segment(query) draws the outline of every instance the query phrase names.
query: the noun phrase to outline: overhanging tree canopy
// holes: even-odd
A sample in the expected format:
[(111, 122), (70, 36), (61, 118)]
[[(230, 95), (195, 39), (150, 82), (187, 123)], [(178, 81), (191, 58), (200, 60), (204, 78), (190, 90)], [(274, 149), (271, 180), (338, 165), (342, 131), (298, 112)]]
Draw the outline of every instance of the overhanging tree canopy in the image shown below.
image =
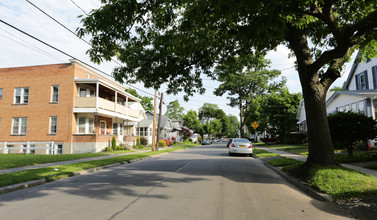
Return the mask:
[(305, 167), (309, 168), (313, 165), (336, 165), (327, 119), (325, 101), (326, 93), (331, 84), (340, 76), (340, 70), (353, 52), (357, 49), (363, 49), (361, 55), (376, 56), (377, 18), (377, 1), (331, 0), (262, 0), (258, 1), (242, 0), (163, 0), (159, 1), (113, 0), (103, 0), (104, 6), (92, 12), (82, 20), (83, 27), (77, 31), (81, 36), (92, 35), (92, 48), (88, 51), (92, 61), (99, 62), (115, 56), (125, 65), (114, 70), (115, 78), (121, 82), (125, 80), (130, 83), (143, 80), (146, 87), (157, 87), (166, 81), (169, 85), (167, 92), (175, 93), (184, 90), (189, 96), (195, 92), (203, 92), (201, 74), (213, 76), (212, 69), (216, 64), (220, 64), (237, 56), (246, 56), (258, 51), (274, 49), (278, 44), (285, 44), (292, 50), (297, 59), (297, 69), (299, 73), (306, 108), (309, 142), (309, 156)]

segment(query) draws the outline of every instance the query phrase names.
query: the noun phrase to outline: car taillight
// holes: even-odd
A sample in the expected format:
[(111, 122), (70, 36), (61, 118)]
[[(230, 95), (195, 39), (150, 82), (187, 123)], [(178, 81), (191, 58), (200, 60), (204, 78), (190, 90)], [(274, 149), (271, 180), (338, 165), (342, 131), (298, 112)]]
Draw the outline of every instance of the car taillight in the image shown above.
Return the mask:
[(231, 144), (231, 147), (236, 147), (235, 144)]
[(248, 148), (252, 148), (252, 147), (251, 143)]

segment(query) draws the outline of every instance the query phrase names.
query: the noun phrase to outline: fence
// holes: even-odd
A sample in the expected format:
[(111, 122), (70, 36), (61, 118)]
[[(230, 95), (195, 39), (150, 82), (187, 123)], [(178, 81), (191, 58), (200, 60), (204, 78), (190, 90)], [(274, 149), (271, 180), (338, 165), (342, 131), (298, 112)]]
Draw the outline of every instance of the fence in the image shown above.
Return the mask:
[[(37, 153), (38, 150), (42, 150), (40, 152), (45, 152), (45, 154), (61, 154), (61, 152), (59, 152), (58, 144), (55, 144), (54, 141), (44, 142), (31, 142), (27, 141), (29, 142), (0, 142), (0, 148), (3, 152), (3, 154), (16, 153), (24, 153), (26, 154)], [(43, 151), (44, 148), (45, 151)]]

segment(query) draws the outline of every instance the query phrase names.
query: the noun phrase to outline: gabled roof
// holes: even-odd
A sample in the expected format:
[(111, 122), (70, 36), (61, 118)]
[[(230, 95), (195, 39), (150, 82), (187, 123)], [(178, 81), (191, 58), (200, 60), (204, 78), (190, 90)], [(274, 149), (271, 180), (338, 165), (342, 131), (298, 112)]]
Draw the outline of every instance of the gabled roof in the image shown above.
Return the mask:
[(375, 90), (351, 90), (347, 91), (336, 91), (328, 100), (327, 98), (326, 105), (327, 105), (332, 101), (339, 95), (343, 94), (344, 95), (358, 96), (365, 97), (373, 96), (377, 96), (377, 91)]
[(348, 90), (349, 89), (349, 85), (353, 76), (354, 76), (354, 74), (359, 63), (360, 62), (356, 62), (357, 58), (359, 58), (360, 54), (360, 51), (359, 51), (352, 66), (351, 70), (347, 78), (346, 82), (343, 87), (342, 89), (344, 90)]

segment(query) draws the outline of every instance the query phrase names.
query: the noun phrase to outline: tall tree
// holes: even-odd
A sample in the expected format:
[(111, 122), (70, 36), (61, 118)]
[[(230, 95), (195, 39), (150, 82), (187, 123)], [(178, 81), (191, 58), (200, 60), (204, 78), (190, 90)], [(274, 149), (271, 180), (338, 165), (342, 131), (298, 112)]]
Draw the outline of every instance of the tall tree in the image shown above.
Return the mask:
[(240, 135), (243, 139), (245, 135), (244, 111), (249, 107), (250, 100), (270, 90), (271, 86), (270, 80), (280, 75), (280, 71), (275, 70), (269, 71), (267, 68), (270, 62), (264, 58), (263, 54), (258, 53), (253, 56), (249, 56), (246, 58), (236, 58), (222, 65), (218, 65), (215, 69), (215, 73), (218, 79), (221, 83), (218, 88), (215, 89), (214, 94), (218, 96), (223, 96), (226, 92), (230, 101), (229, 105), (233, 107), (238, 107), (240, 112)]
[(178, 120), (182, 120), (183, 118), (184, 112), (183, 114), (184, 109), (185, 108), (181, 107), (178, 101), (179, 100), (174, 100), (176, 101), (172, 101), (168, 104), (166, 113), (164, 114), (171, 118), (177, 119)]
[(137, 93), (135, 89), (126, 89), (126, 93), (127, 92), (136, 97), (141, 99), (141, 101), (140, 103), (144, 109), (144, 110), (153, 112), (154, 108), (152, 102), (153, 98), (152, 97), (142, 96)]
[(314, 165), (336, 165), (327, 118), (325, 102), (327, 90), (340, 75), (341, 69), (356, 49), (361, 49), (361, 57), (373, 57), (377, 55), (377, 30), (377, 1), (329, 0), (261, 0), (257, 1), (243, 0), (220, 1), (206, 0), (193, 1), (189, 0), (172, 1), (168, 0), (155, 1), (115, 0), (103, 0), (104, 5), (81, 20), (84, 27), (78, 30), (79, 36), (92, 35), (92, 47), (88, 52), (93, 62), (108, 60), (115, 56), (125, 64), (114, 70), (114, 77), (121, 82), (126, 81), (130, 82), (143, 81), (146, 87), (159, 87), (162, 83), (169, 82), (168, 92), (174, 93), (185, 91), (189, 96), (198, 91), (203, 93), (201, 75), (213, 76), (212, 70), (216, 64), (222, 64), (235, 57), (243, 57), (258, 51), (275, 49), (280, 44), (288, 45), (297, 59), (297, 67), (304, 97), (309, 139), (309, 156), (303, 167), (305, 172)]
[(196, 111), (192, 110), (189, 110), (183, 117), (184, 125), (192, 130), (197, 133), (202, 134), (202, 127), (197, 114)]
[(229, 121), (227, 125), (226, 126), (226, 134), (225, 132), (224, 136), (232, 138), (232, 137), (236, 137), (239, 130), (240, 124), (236, 116), (230, 115), (228, 115)]

